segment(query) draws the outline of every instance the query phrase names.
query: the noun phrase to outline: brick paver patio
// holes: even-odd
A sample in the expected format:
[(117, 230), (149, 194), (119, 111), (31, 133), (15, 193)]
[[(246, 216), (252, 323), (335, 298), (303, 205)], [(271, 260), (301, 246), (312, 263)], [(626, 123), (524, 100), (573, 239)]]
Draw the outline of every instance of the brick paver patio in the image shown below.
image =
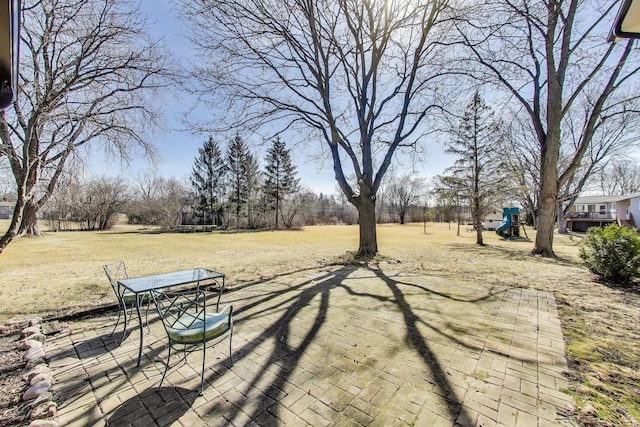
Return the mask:
[(235, 324), (233, 340), (234, 366), (228, 359), (228, 340), (208, 349), (204, 396), (198, 396), (202, 352), (195, 352), (169, 372), (162, 388), (157, 387), (163, 372), (166, 353), (164, 332), (156, 314), (150, 317), (151, 333), (145, 329), (145, 345), (141, 367), (135, 367), (139, 334), (135, 320), (123, 345), (117, 345), (121, 334), (109, 335), (116, 319), (115, 313), (63, 323), (64, 331), (47, 342), (47, 353), (54, 377), (53, 391), (58, 405), (58, 423), (65, 426), (136, 426), (165, 425), (187, 426), (248, 425), (271, 426), (407, 426), (530, 426), (575, 425), (564, 415), (573, 402), (566, 390), (564, 344), (554, 298), (550, 293), (514, 288), (503, 288), (365, 268), (331, 267), (297, 272), (230, 289), (223, 296), (221, 304), (233, 303)]

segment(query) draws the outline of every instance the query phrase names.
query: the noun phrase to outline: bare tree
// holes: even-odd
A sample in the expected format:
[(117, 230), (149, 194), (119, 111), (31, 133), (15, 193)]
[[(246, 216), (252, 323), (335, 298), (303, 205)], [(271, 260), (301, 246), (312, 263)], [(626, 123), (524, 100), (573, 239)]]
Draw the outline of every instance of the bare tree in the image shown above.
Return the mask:
[(399, 217), (400, 224), (405, 224), (407, 214), (411, 205), (416, 203), (424, 192), (425, 184), (423, 179), (409, 175), (405, 175), (400, 177), (393, 177), (390, 181), (386, 190), (386, 199), (391, 208)]
[(299, 190), (283, 201), (279, 207), (283, 223), (288, 230), (296, 226), (296, 218), (308, 208), (310, 200), (309, 190)]
[(459, 177), (451, 176), (439, 175), (434, 177), (432, 183), (433, 193), (442, 214), (441, 220), (445, 220), (449, 223), (455, 217), (457, 224), (457, 235), (460, 236), (460, 228), (462, 204), (469, 200), (463, 192), (464, 184)]
[(52, 195), (44, 216), (53, 230), (77, 229), (82, 230), (109, 230), (116, 224), (119, 214), (125, 211), (130, 199), (130, 189), (122, 177), (112, 178), (103, 177), (86, 179), (68, 174), (64, 174), (58, 181), (56, 192)]
[(161, 54), (161, 46), (151, 41), (145, 32), (145, 21), (132, 3), (122, 0), (34, 0), (23, 2), (21, 41), (21, 60), (18, 97), (10, 110), (0, 112), (0, 153), (9, 159), (17, 187), (17, 201), (10, 227), (0, 242), (0, 252), (15, 237), (22, 234), (40, 235), (36, 214), (49, 198), (69, 161), (82, 156), (84, 147), (101, 143), (108, 153), (126, 160), (139, 149), (148, 156), (153, 156), (153, 147), (145, 138), (145, 132), (157, 119), (159, 102), (152, 100), (156, 89), (165, 86), (168, 67)]
[(110, 178), (102, 177), (92, 179), (87, 183), (84, 189), (84, 208), (85, 216), (83, 219), (86, 223), (86, 230), (108, 230), (115, 226), (119, 214), (123, 212), (127, 204), (131, 200), (130, 189), (122, 177)]
[[(622, 114), (610, 118), (595, 129), (591, 141), (582, 159), (580, 166), (567, 178), (559, 189), (556, 208), (559, 233), (566, 233), (566, 215), (574, 201), (595, 178), (600, 175), (602, 170), (613, 159), (623, 156), (637, 147), (636, 133), (631, 129), (633, 122), (631, 114)], [(517, 198), (528, 211), (533, 213), (534, 226), (538, 207), (537, 203), (541, 177), (540, 158), (535, 135), (528, 122), (517, 116), (511, 123), (509, 137), (502, 146), (501, 150), (513, 181)], [(579, 124), (575, 125), (569, 113), (562, 127), (563, 141), (558, 162), (559, 171), (568, 168), (581, 144), (582, 138)]]
[(600, 171), (598, 178), (601, 191), (606, 195), (628, 195), (640, 192), (640, 166), (637, 162), (633, 162), (628, 160), (619, 160), (610, 163)]
[[(397, 150), (417, 144), (421, 136), (433, 129), (433, 119), (441, 100), (437, 97), (442, 86), (436, 83), (442, 76), (440, 67), (446, 52), (440, 43), (447, 37), (448, 0), (383, 1), (322, 0), (316, 1), (285, 0), (277, 2), (265, 0), (243, 1), (179, 0), (180, 9), (192, 26), (192, 40), (199, 48), (206, 63), (196, 70), (200, 86), (213, 97), (217, 106), (225, 99), (234, 115), (236, 124), (281, 125), (280, 129), (310, 129), (324, 141), (332, 160), (335, 177), (345, 198), (358, 210), (360, 232), (359, 253), (367, 257), (378, 252), (375, 214), (376, 196), (384, 176)], [(346, 177), (354, 174), (357, 185), (350, 184)]]
[[(637, 134), (633, 129), (634, 125), (632, 114), (621, 114), (609, 118), (594, 130), (591, 142), (586, 151), (578, 168), (566, 180), (560, 188), (557, 205), (557, 214), (558, 232), (562, 234), (567, 233), (567, 224), (566, 217), (575, 200), (583, 191), (589, 182), (599, 175), (611, 160), (623, 156), (628, 152), (638, 147)], [(581, 136), (575, 132), (576, 128), (572, 127), (563, 132), (567, 140), (563, 145), (563, 149), (559, 161), (560, 170), (565, 170), (571, 162), (575, 152), (579, 147)]]
[(137, 175), (133, 183), (131, 202), (127, 204), (125, 212), (128, 216), (129, 222), (160, 226), (165, 229), (174, 229), (179, 225), (182, 218), (182, 212), (189, 203), (187, 186), (174, 178), (166, 178), (157, 176), (154, 171), (148, 171)]
[[(528, 118), (535, 133), (540, 167), (540, 180), (538, 192), (539, 207), (536, 239), (532, 253), (553, 257), (553, 234), (556, 215), (556, 204), (560, 190), (576, 173), (592, 143), (594, 135), (604, 123), (616, 116), (637, 112), (638, 92), (629, 85), (629, 80), (639, 70), (637, 58), (633, 57), (634, 44), (632, 40), (619, 45), (604, 43), (609, 24), (613, 19), (615, 2), (605, 1), (553, 0), (542, 2), (531, 2), (527, 0), (491, 0), (482, 3), (474, 13), (471, 26), (461, 29), (467, 50), (461, 61), (470, 53), (475, 67), (468, 71), (477, 78), (503, 88)], [(566, 131), (570, 127), (574, 133), (577, 143), (573, 151), (565, 150), (568, 139)]]
[(539, 150), (534, 131), (530, 128), (531, 122), (516, 115), (506, 126), (507, 137), (502, 140), (501, 152), (504, 156), (504, 163), (511, 180), (511, 185), (514, 197), (525, 209), (529, 214), (529, 218), (534, 229), (537, 229), (537, 220), (539, 208), (539, 193), (541, 172)]

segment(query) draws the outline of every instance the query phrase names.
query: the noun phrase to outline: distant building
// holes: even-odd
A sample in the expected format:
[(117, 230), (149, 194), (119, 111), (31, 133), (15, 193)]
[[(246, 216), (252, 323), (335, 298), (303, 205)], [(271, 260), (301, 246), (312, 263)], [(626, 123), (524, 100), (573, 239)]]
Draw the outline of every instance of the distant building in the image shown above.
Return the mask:
[(13, 213), (15, 205), (15, 202), (4, 201), (0, 201), (0, 219), (8, 219), (12, 218)]
[(609, 224), (613, 223), (640, 231), (639, 223), (640, 219), (640, 193), (635, 193), (630, 195), (606, 196), (587, 196), (577, 198), (571, 207), (567, 217), (567, 228), (572, 231), (579, 231), (584, 232), (590, 227), (598, 226), (603, 227)]
[(503, 213), (502, 209), (493, 208), (495, 209), (485, 214), (484, 219), (484, 230), (496, 230), (503, 222)]

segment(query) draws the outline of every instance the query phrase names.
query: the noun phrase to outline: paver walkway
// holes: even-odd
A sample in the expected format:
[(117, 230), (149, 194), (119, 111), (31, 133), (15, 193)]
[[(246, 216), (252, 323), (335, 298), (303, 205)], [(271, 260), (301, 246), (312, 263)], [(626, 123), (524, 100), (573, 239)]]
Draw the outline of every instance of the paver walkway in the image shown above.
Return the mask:
[(125, 342), (118, 346), (119, 334), (110, 336), (116, 315), (94, 317), (64, 324), (66, 331), (47, 341), (47, 351), (54, 377), (53, 391), (59, 406), (58, 422), (65, 426), (233, 425), (288, 426), (406, 426), (530, 426), (575, 425), (563, 415), (574, 401), (561, 390), (566, 390), (564, 344), (553, 294), (516, 288), (496, 288), (436, 278), (362, 268), (332, 267), (298, 272), (227, 290), (221, 304), (232, 303), (236, 314), (233, 341), (234, 366), (228, 360), (228, 340), (208, 349), (204, 396), (198, 396), (201, 351), (190, 354), (187, 362), (170, 371), (161, 389), (157, 387), (163, 371), (166, 354), (164, 331), (156, 316), (150, 317), (151, 333), (146, 333), (142, 365), (135, 367), (139, 334), (135, 321)]

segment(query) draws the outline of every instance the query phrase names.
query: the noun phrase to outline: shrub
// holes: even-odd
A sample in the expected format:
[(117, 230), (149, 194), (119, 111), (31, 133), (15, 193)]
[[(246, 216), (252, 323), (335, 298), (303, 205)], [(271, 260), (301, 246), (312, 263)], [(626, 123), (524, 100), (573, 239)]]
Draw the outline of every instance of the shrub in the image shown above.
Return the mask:
[(640, 277), (640, 237), (635, 231), (621, 227), (613, 223), (603, 229), (594, 227), (589, 229), (586, 235), (585, 246), (580, 249), (580, 256), (591, 272), (606, 282), (621, 284), (630, 284), (634, 278)]

